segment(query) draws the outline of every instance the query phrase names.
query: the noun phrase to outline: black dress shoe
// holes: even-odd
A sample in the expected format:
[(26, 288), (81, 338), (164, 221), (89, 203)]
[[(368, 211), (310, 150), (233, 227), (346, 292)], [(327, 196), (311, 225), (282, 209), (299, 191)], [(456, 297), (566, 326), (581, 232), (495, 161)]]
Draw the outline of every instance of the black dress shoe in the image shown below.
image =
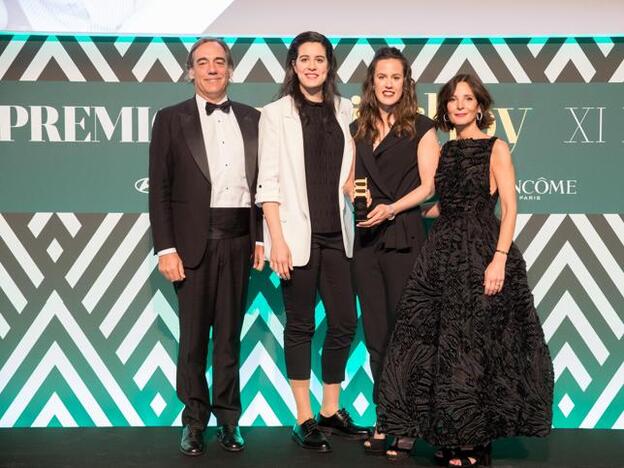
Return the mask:
[(204, 450), (203, 431), (200, 429), (191, 427), (190, 425), (186, 425), (183, 429), (180, 447), (181, 452), (189, 456), (197, 456), (202, 454)]
[(310, 418), (299, 425), (297, 424), (293, 427), (292, 436), (293, 440), (303, 448), (313, 450), (319, 452), (330, 452), (331, 448), (329, 443), (324, 434), (320, 431), (316, 419)]
[(352, 419), (347, 410), (343, 408), (330, 417), (325, 417), (319, 413), (317, 419), (319, 429), (327, 434), (333, 434), (351, 439), (363, 439), (370, 436), (370, 429), (365, 427), (359, 426), (354, 424)]
[(223, 424), (225, 425), (220, 426), (217, 432), (217, 438), (222, 448), (228, 451), (233, 452), (239, 452), (243, 450), (245, 446), (245, 442), (240, 433), (239, 427), (235, 425)]

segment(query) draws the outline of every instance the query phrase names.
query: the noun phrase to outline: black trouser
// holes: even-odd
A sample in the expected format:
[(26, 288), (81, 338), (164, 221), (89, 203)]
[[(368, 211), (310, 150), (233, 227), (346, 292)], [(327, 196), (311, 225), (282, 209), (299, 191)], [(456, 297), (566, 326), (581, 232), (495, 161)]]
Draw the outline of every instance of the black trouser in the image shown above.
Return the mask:
[(311, 343), (315, 328), (315, 300), (318, 289), (324, 305), (327, 319), (327, 331), (324, 343), (321, 361), (323, 382), (330, 384), (339, 383), (344, 380), (346, 363), (355, 331), (356, 321), (355, 299), (351, 279), (350, 260), (346, 257), (341, 233), (312, 235), (310, 260), (306, 266), (293, 268), (290, 280), (282, 280), (281, 284), (286, 314), (286, 324), (284, 332), (284, 343), (286, 366), (289, 379), (296, 380), (306, 380), (310, 378), (311, 366)]
[(396, 309), (404, 288), (420, 251), (420, 244), (404, 250), (389, 250), (378, 247), (379, 242), (363, 247), (354, 249), (353, 268), (355, 286), (359, 298), (363, 322), (366, 346), (370, 356), (370, 364), (374, 383), (373, 390), (373, 401), (377, 404), (378, 386), (386, 347), (396, 319)]
[[(196, 268), (185, 269), (186, 279), (176, 284), (179, 307), (180, 337), (177, 373), (177, 394), (185, 406), (182, 415), (182, 423), (201, 429), (206, 427), (211, 412), (215, 414), (218, 424), (237, 424), (241, 413), (239, 377), (240, 334), (244, 315), (245, 302), (250, 271), (250, 238), (247, 234), (238, 237), (208, 240), (204, 257)], [(212, 383), (212, 404), (205, 375), (209, 334), (211, 326), (213, 330)], [(215, 228), (216, 233), (223, 233)]]

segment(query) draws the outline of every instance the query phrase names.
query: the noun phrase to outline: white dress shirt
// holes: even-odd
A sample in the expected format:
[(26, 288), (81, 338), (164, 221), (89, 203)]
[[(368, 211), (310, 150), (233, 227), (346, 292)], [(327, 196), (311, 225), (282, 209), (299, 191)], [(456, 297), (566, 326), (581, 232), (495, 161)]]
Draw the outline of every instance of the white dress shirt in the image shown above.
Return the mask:
[[(243, 138), (236, 118), (232, 110), (228, 114), (217, 108), (209, 117), (205, 110), (206, 100), (196, 94), (196, 99), (199, 113), (204, 143), (208, 157), (208, 162), (212, 188), (210, 206), (214, 208), (235, 207), (251, 207), (251, 200), (245, 170), (245, 160)], [(224, 97), (218, 104), (226, 101), (228, 97)]]
[[(211, 208), (247, 208), (251, 206), (251, 198), (245, 171), (245, 159), (243, 138), (236, 118), (232, 109), (228, 113), (216, 108), (211, 115), (207, 115), (205, 108), (207, 100), (196, 94), (196, 99), (211, 181), (211, 195), (210, 204)], [(177, 251), (174, 247), (158, 251), (159, 256)], [(228, 97), (224, 97), (218, 104), (226, 101)]]

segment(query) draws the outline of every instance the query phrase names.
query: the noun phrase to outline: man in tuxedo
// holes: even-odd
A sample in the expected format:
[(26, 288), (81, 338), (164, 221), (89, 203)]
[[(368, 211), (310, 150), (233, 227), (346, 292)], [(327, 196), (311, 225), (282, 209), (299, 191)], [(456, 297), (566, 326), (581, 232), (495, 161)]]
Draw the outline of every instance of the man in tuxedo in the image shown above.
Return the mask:
[[(179, 304), (180, 339), (177, 372), (177, 394), (185, 406), (182, 415), (183, 431), (180, 449), (186, 455), (200, 455), (204, 451), (203, 432), (212, 413), (219, 426), (217, 436), (221, 446), (228, 451), (240, 451), (245, 447), (238, 426), (241, 410), (239, 380), (240, 336), (251, 264), (260, 271), (264, 263), (260, 212), (253, 203), (257, 176), (257, 145), (259, 112), (254, 108), (228, 100), (226, 93), (233, 66), (230, 50), (222, 40), (203, 37), (192, 46), (187, 61), (188, 78), (194, 83), (195, 97), (161, 110), (155, 116), (149, 153), (149, 210), (155, 251), (158, 255), (160, 272), (174, 285)], [(212, 396), (210, 400), (205, 374), (210, 327), (213, 331)]]

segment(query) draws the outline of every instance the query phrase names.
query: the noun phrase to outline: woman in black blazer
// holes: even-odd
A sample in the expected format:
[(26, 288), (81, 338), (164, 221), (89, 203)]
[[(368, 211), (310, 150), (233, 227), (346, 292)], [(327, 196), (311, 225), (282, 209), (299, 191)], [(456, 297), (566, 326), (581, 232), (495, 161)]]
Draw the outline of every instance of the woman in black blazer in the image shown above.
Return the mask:
[[(351, 126), (356, 148), (355, 179), (367, 178), (369, 211), (367, 221), (358, 223), (355, 236), (353, 269), (356, 289), (360, 299), (366, 343), (370, 356), (370, 363), (374, 381), (373, 400), (377, 403), (378, 383), (386, 345), (394, 324), (394, 312), (425, 237), (425, 233), (419, 205), (434, 194), (434, 178), (440, 150), (432, 120), (418, 113), (414, 82), (408, 62), (398, 49), (385, 46), (377, 52), (367, 71), (358, 118)], [(376, 433), (363, 443), (367, 452), (383, 454), (386, 447), (384, 435)], [(389, 455), (397, 454), (389, 450)]]

